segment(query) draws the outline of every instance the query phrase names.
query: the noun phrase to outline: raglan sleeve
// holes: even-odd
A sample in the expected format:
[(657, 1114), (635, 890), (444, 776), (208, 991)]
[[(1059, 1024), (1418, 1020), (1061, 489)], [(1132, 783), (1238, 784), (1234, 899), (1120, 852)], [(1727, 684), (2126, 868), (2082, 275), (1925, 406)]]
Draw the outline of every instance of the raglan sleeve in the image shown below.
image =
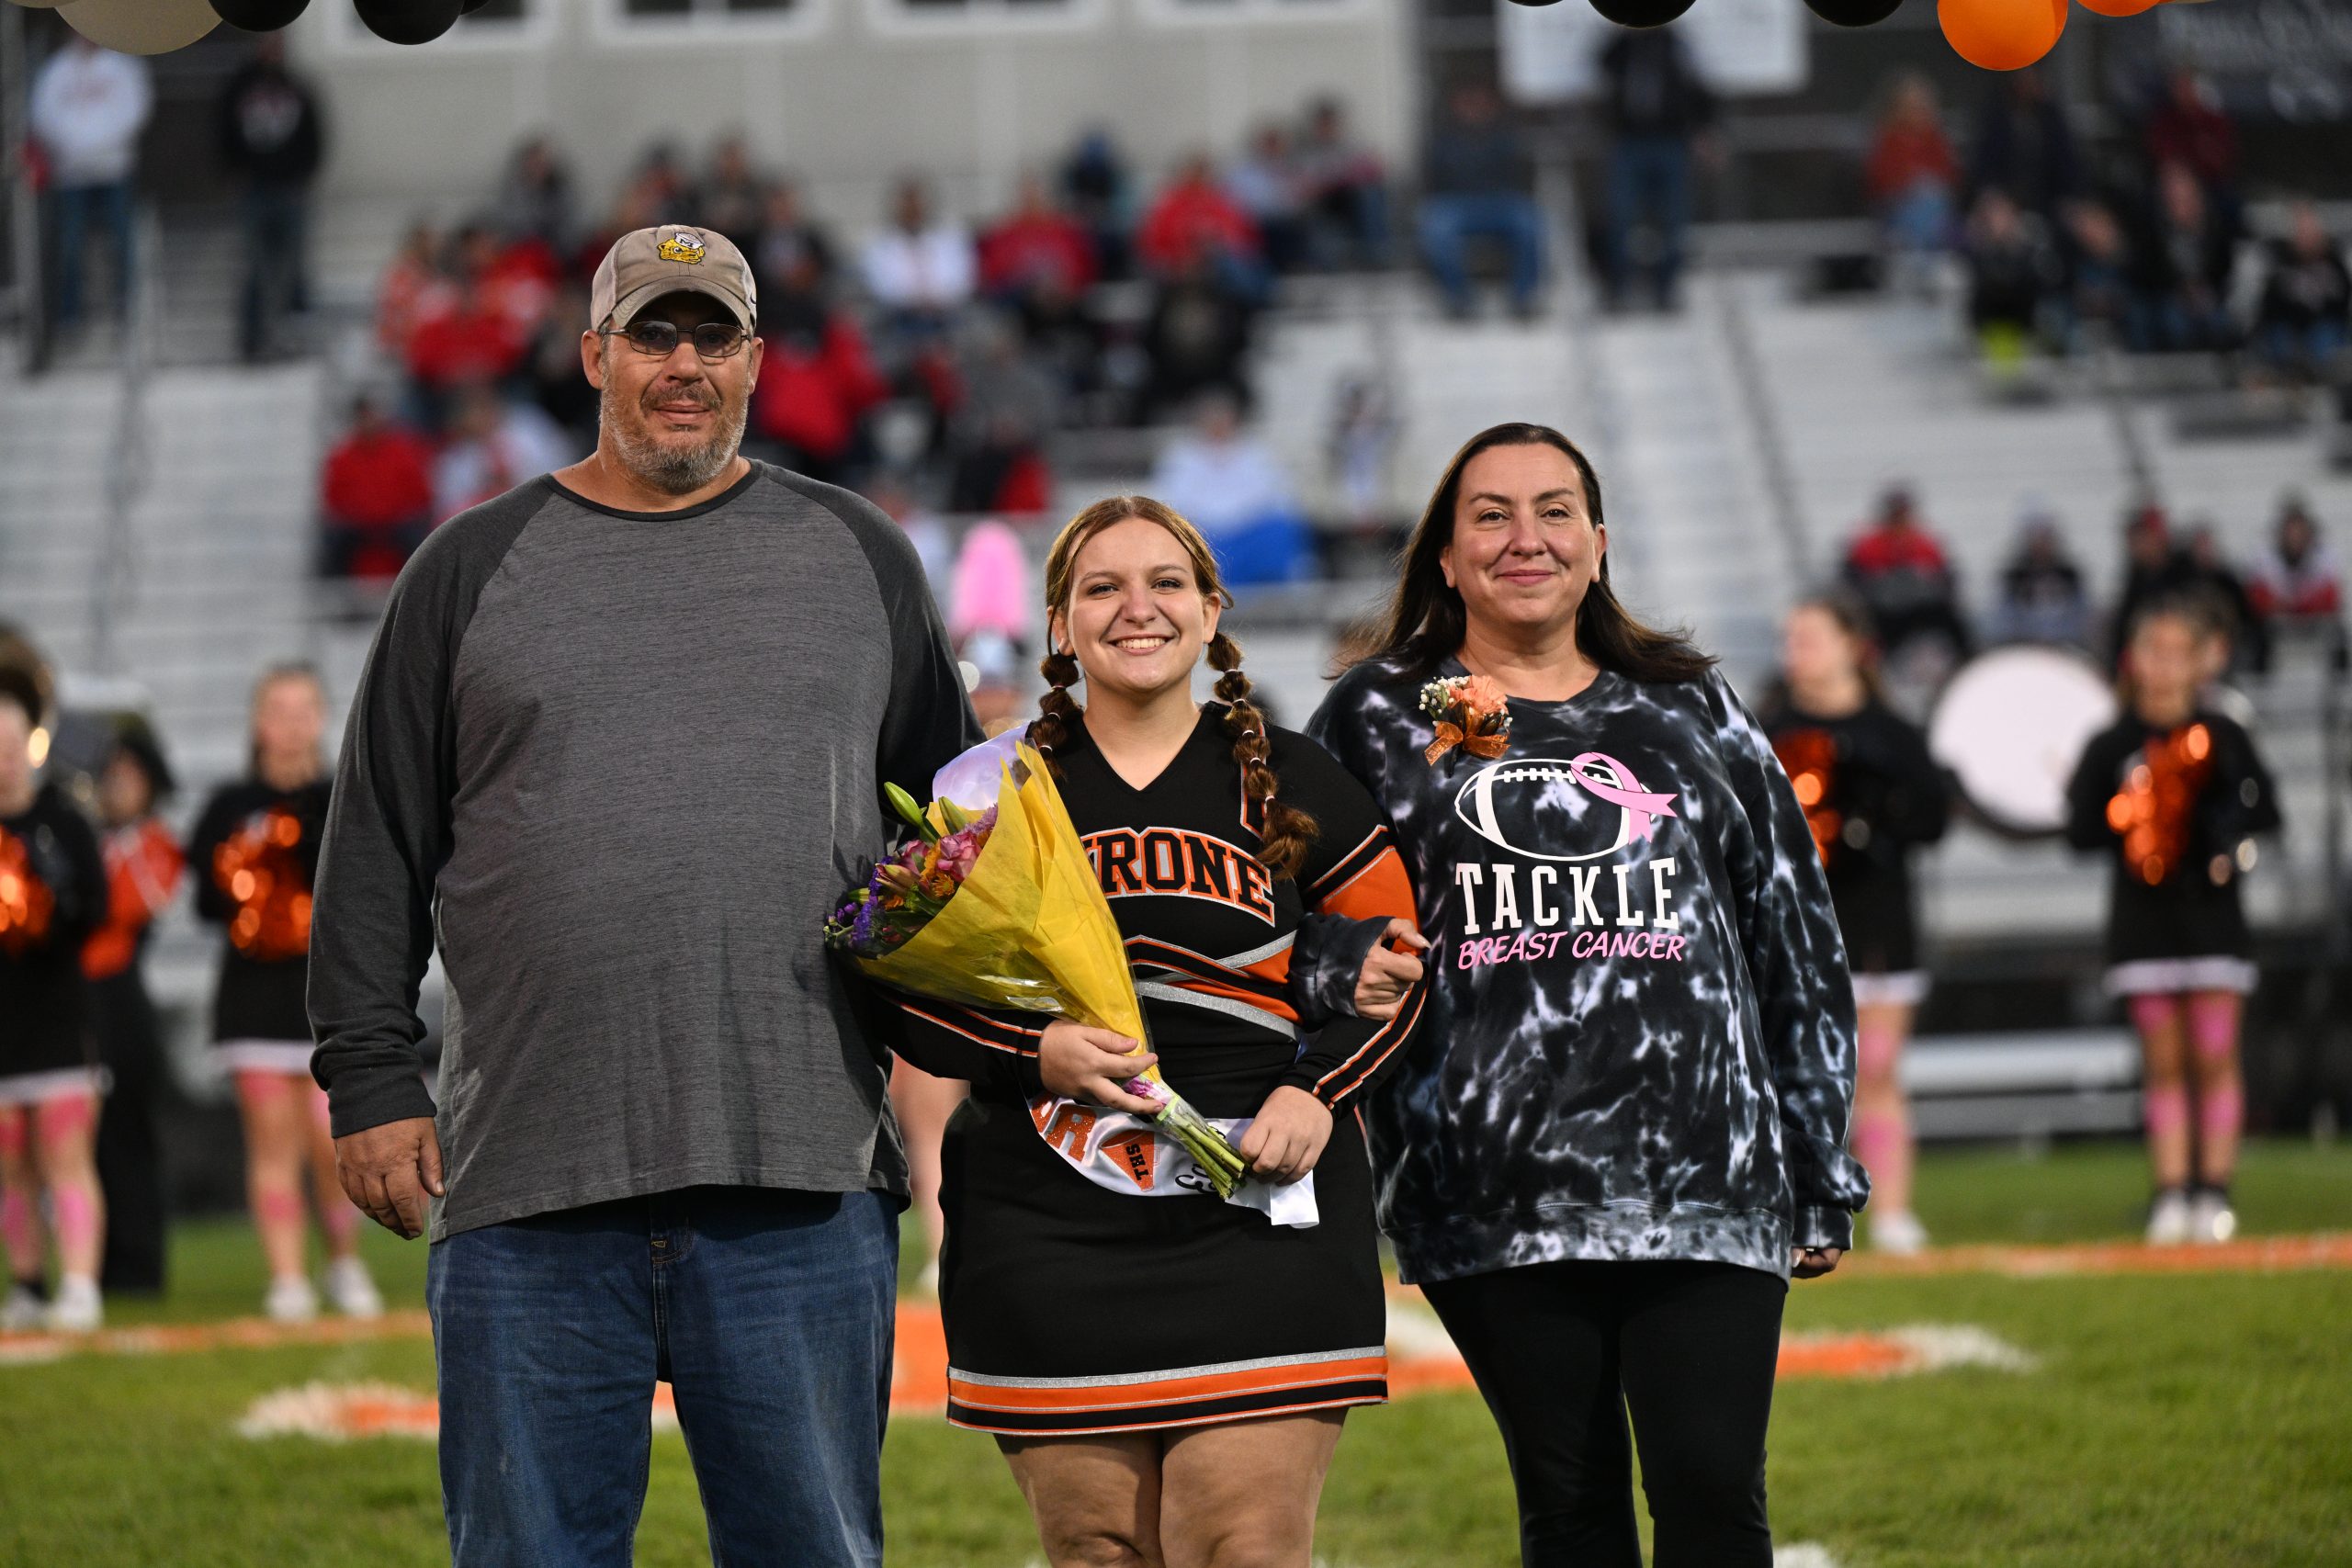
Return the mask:
[[(1349, 877), (1332, 878), (1358, 840), (1338, 843), (1348, 829), (1344, 821), (1324, 824), (1310, 852), (1307, 875), (1300, 883), (1306, 911), (1294, 937), (1290, 964), (1290, 998), (1303, 1027), (1317, 1027), (1353, 1012), (1354, 987), (1389, 915), (1374, 916), (1362, 904), (1370, 888), (1355, 890), (1354, 899), (1341, 898), (1329, 908), (1322, 908), (1308, 880), (1329, 883), (1335, 893)], [(1310, 720), (1306, 738), (1370, 804), (1373, 823), (1386, 831), (1389, 821), (1378, 799), (1383, 771), (1372, 715), (1367, 711), (1368, 667), (1360, 666), (1339, 678)], [(1410, 905), (1397, 912), (1413, 919)], [(1384, 840), (1393, 849), (1393, 831)]]
[(1371, 794), (1328, 750), (1304, 737), (1286, 737), (1276, 765), (1285, 796), (1315, 816), (1318, 829), (1296, 879), (1306, 914), (1301, 926), (1318, 925), (1320, 953), (1310, 952), (1303, 964), (1294, 941), (1291, 994), (1303, 1033), (1301, 1055), (1281, 1082), (1306, 1090), (1334, 1109), (1375, 1083), (1398, 1060), (1421, 1015), (1427, 979), (1408, 992), (1396, 1018), (1386, 1021), (1361, 1019), (1351, 1013), (1355, 983), (1367, 956), (1390, 919), (1416, 919), (1414, 891), (1387, 820)]
[(433, 1115), (435, 1107), (422, 1079), (418, 1049), (426, 1030), (417, 1012), (418, 992), (435, 945), (434, 903), (437, 878), (450, 853), (456, 773), (452, 671), (464, 608), (458, 542), (446, 529), (413, 557), (395, 585), (361, 674), (336, 769), (316, 874), (308, 999), (314, 1038), (313, 1075), (329, 1096), (333, 1134), (339, 1137), (393, 1121)]
[(1858, 1062), (1855, 1010), (1845, 954), (1823, 866), (1795, 794), (1761, 729), (1719, 674), (1710, 674), (1724, 760), (1748, 830), (1726, 849), (1747, 972), (1754, 991), (1788, 1156), (1795, 1246), (1849, 1247), (1853, 1218), (1869, 1198), (1869, 1178), (1846, 1148)]

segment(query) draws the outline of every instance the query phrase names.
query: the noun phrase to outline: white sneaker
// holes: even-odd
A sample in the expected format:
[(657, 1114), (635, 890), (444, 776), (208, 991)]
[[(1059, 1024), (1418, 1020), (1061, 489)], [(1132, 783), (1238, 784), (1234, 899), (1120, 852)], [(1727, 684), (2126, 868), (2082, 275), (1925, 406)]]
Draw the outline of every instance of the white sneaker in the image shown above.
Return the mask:
[(62, 1280), (55, 1301), (49, 1309), (46, 1325), (54, 1332), (81, 1334), (96, 1332), (103, 1325), (103, 1307), (101, 1294), (95, 1280), (87, 1277), (68, 1276)]
[(308, 1324), (315, 1319), (319, 1310), (318, 1293), (308, 1280), (298, 1276), (274, 1279), (265, 1297), (264, 1313), (272, 1322), (287, 1325)]
[(336, 1259), (328, 1266), (323, 1281), (325, 1297), (336, 1311), (346, 1317), (356, 1319), (373, 1319), (380, 1316), (385, 1309), (382, 1298), (364, 1262), (356, 1257)]
[(1894, 1257), (1907, 1257), (1918, 1254), (1928, 1246), (1928, 1235), (1916, 1214), (1908, 1211), (1889, 1211), (1870, 1215), (1868, 1223), (1868, 1241), (1871, 1249)]
[(47, 1320), (48, 1309), (41, 1297), (21, 1283), (10, 1286), (4, 1302), (0, 1302), (0, 1332), (19, 1333), (37, 1331), (43, 1327)]
[(2177, 1246), (2188, 1242), (2190, 1237), (2192, 1216), (2188, 1198), (2182, 1190), (2167, 1188), (2157, 1194), (2151, 1206), (2145, 1235), (2146, 1243), (2153, 1246)]
[(2225, 1193), (2212, 1189), (2198, 1191), (2191, 1202), (2187, 1238), (2197, 1244), (2215, 1245), (2230, 1241), (2237, 1231), (2237, 1219)]

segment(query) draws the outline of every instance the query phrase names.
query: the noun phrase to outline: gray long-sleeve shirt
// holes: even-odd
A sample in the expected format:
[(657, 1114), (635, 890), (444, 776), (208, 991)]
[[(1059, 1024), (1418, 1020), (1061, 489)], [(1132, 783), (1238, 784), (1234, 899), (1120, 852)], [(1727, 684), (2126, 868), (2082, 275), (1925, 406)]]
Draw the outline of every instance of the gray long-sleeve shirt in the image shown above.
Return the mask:
[[(821, 919), (886, 835), (882, 783), (922, 790), (936, 768), (980, 738), (914, 549), (894, 522), (852, 493), (760, 464), (714, 501), (679, 512), (635, 514), (598, 506), (542, 478), (452, 519), (427, 539), (395, 586), (350, 716), (317, 883), (309, 1004), (337, 1136), (408, 1116), (436, 1115), (447, 1195), (433, 1205), (432, 1238), (535, 1213), (699, 1184), (904, 1192), (905, 1161), (884, 1095), (888, 1052), (864, 1025), (865, 1000), (821, 945)], [(436, 942), (449, 984), (437, 1112), (419, 1077), (417, 987)]]

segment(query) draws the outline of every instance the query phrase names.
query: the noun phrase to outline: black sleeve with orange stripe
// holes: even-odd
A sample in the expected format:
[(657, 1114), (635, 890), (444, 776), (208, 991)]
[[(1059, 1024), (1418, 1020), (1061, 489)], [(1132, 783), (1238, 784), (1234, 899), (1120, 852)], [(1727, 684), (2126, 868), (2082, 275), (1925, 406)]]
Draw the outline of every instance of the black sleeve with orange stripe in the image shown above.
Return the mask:
[(919, 997), (877, 984), (871, 990), (888, 1043), (899, 1055), (933, 1076), (967, 1081), (1029, 1100), (1044, 1093), (1037, 1051), (1046, 1019), (1011, 1010), (985, 1010)]
[(1409, 995), (1396, 1019), (1384, 1022), (1352, 1016), (1354, 991), (1364, 963), (1389, 919), (1416, 919), (1413, 888), (1383, 813), (1369, 793), (1320, 746), (1302, 736), (1276, 730), (1274, 761), (1284, 797), (1315, 816), (1318, 829), (1296, 879), (1306, 912), (1295, 937), (1290, 974), (1291, 997), (1306, 1033), (1301, 1056), (1283, 1082), (1307, 1089), (1331, 1107), (1372, 1084), (1395, 1060), (1420, 1014), (1422, 987)]

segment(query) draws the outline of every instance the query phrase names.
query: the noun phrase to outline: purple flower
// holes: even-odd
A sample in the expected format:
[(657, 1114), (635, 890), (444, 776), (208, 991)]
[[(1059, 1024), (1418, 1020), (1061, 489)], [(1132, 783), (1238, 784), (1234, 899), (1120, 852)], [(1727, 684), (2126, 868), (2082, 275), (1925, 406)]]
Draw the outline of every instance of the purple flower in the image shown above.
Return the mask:
[(880, 909), (879, 900), (869, 898), (859, 904), (850, 932), (852, 944), (863, 948), (872, 941), (875, 919)]

